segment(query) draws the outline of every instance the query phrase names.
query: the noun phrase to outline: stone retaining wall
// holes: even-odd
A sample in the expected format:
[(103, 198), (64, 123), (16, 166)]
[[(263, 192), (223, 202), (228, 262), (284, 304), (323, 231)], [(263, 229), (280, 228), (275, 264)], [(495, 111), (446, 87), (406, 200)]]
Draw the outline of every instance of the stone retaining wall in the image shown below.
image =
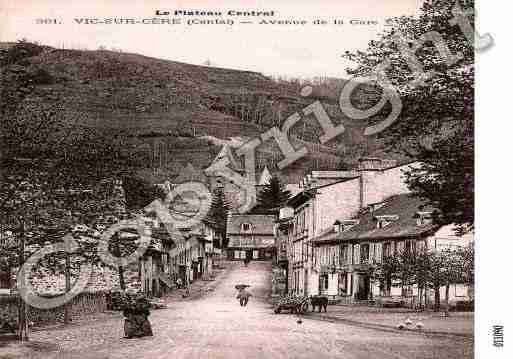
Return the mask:
[[(107, 309), (106, 292), (84, 292), (74, 297), (70, 303), (71, 319), (72, 321), (83, 317), (89, 314), (103, 312)], [(60, 323), (64, 323), (64, 306), (54, 308), (48, 310), (29, 307), (27, 312), (28, 320), (37, 326)], [(19, 295), (2, 295), (0, 298), (0, 320), (7, 320), (11, 323), (17, 323), (18, 317)]]

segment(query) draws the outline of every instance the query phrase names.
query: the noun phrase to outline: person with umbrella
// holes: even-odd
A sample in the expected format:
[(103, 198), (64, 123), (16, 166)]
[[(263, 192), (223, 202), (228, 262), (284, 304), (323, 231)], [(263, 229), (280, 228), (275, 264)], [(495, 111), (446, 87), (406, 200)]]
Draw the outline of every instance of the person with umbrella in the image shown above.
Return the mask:
[(246, 288), (250, 286), (248, 285), (239, 285), (235, 286), (238, 291), (239, 291), (236, 297), (236, 299), (239, 299), (240, 305), (244, 307), (247, 305), (250, 296), (251, 298), (252, 294), (247, 291)]
[(146, 336), (152, 336), (153, 334), (150, 322), (149, 323), (148, 317), (150, 314), (150, 304), (143, 294), (138, 294), (136, 297), (132, 296), (128, 296), (128, 302), (123, 310), (123, 314), (125, 318), (124, 329), (126, 339), (127, 338), (138, 338)]

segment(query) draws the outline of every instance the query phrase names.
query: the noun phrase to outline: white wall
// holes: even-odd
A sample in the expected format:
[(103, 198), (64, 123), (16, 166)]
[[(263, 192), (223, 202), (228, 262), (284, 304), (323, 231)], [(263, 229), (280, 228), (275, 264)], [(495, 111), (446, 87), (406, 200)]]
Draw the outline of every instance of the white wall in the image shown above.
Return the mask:
[(432, 236), (428, 238), (428, 248), (434, 250), (439, 250), (451, 249), (464, 248), (470, 246), (470, 245), (474, 239), (474, 236), (472, 232), (465, 234), (461, 236), (457, 236), (454, 230), (456, 227), (453, 225), (448, 225), (441, 228)]
[(338, 273), (330, 274), (332, 273), (328, 274), (328, 289), (327, 294), (330, 295), (334, 295), (332, 296), (338, 295)]
[(319, 276), (318, 272), (314, 271), (309, 271), (309, 278), (308, 276), (309, 286), (307, 295), (318, 295), (319, 293)]
[(406, 185), (405, 180), (404, 171), (410, 168), (418, 167), (421, 164), (417, 162), (382, 171), (361, 171), (361, 177), (363, 188), (363, 208), (373, 203), (379, 203), (392, 196), (411, 192)]
[(314, 236), (318, 235), (324, 230), (332, 226), (337, 219), (349, 219), (356, 215), (360, 207), (359, 186), (359, 179), (355, 179), (320, 188), (318, 194), (315, 199), (315, 231)]
[[(378, 170), (360, 171), (361, 178), (359, 178), (322, 187), (318, 189), (318, 193), (315, 199), (315, 206), (310, 206), (315, 213), (315, 233), (313, 231), (313, 236), (317, 236), (323, 231), (332, 226), (337, 219), (341, 220), (353, 218), (358, 212), (362, 205), (365, 207), (373, 203), (381, 202), (394, 195), (402, 194), (411, 192), (406, 185), (405, 180), (404, 171), (410, 168), (418, 167), (420, 163), (416, 162), (410, 164), (380, 171)], [(361, 189), (363, 190), (362, 203), (360, 197)], [(312, 227), (310, 231), (314, 230)]]

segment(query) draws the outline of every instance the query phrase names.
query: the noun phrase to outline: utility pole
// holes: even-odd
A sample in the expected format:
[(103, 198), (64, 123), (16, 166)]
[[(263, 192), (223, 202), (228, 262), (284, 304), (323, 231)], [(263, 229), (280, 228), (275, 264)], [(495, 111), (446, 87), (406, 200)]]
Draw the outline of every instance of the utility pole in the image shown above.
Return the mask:
[[(18, 308), (19, 312), (19, 341), (29, 341), (28, 334), (27, 310), (26, 304), (21, 295), (19, 295), (19, 304)], [(25, 223), (24, 218), (20, 217), (20, 231), (19, 260), (19, 270), (22, 270), (25, 260), (24, 256), (25, 246)], [(25, 276), (27, 273), (22, 272)], [(20, 288), (17, 289), (20, 291)]]
[[(71, 281), (70, 258), (70, 254), (66, 252), (65, 263), (65, 293), (68, 293), (71, 289)], [(68, 302), (64, 304), (64, 322), (65, 324), (69, 324), (71, 320), (70, 315), (70, 306)]]

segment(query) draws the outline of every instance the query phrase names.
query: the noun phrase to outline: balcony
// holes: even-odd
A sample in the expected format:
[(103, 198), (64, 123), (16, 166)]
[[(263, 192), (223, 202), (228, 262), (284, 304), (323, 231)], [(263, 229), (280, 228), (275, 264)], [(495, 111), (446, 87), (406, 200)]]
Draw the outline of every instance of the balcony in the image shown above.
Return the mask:
[(355, 263), (353, 266), (354, 269), (358, 271), (368, 271), (372, 270), (373, 266), (370, 262), (369, 260), (360, 260), (360, 263)]
[(222, 252), (220, 248), (209, 248), (205, 250), (205, 253), (208, 255), (221, 255), (221, 251)]

